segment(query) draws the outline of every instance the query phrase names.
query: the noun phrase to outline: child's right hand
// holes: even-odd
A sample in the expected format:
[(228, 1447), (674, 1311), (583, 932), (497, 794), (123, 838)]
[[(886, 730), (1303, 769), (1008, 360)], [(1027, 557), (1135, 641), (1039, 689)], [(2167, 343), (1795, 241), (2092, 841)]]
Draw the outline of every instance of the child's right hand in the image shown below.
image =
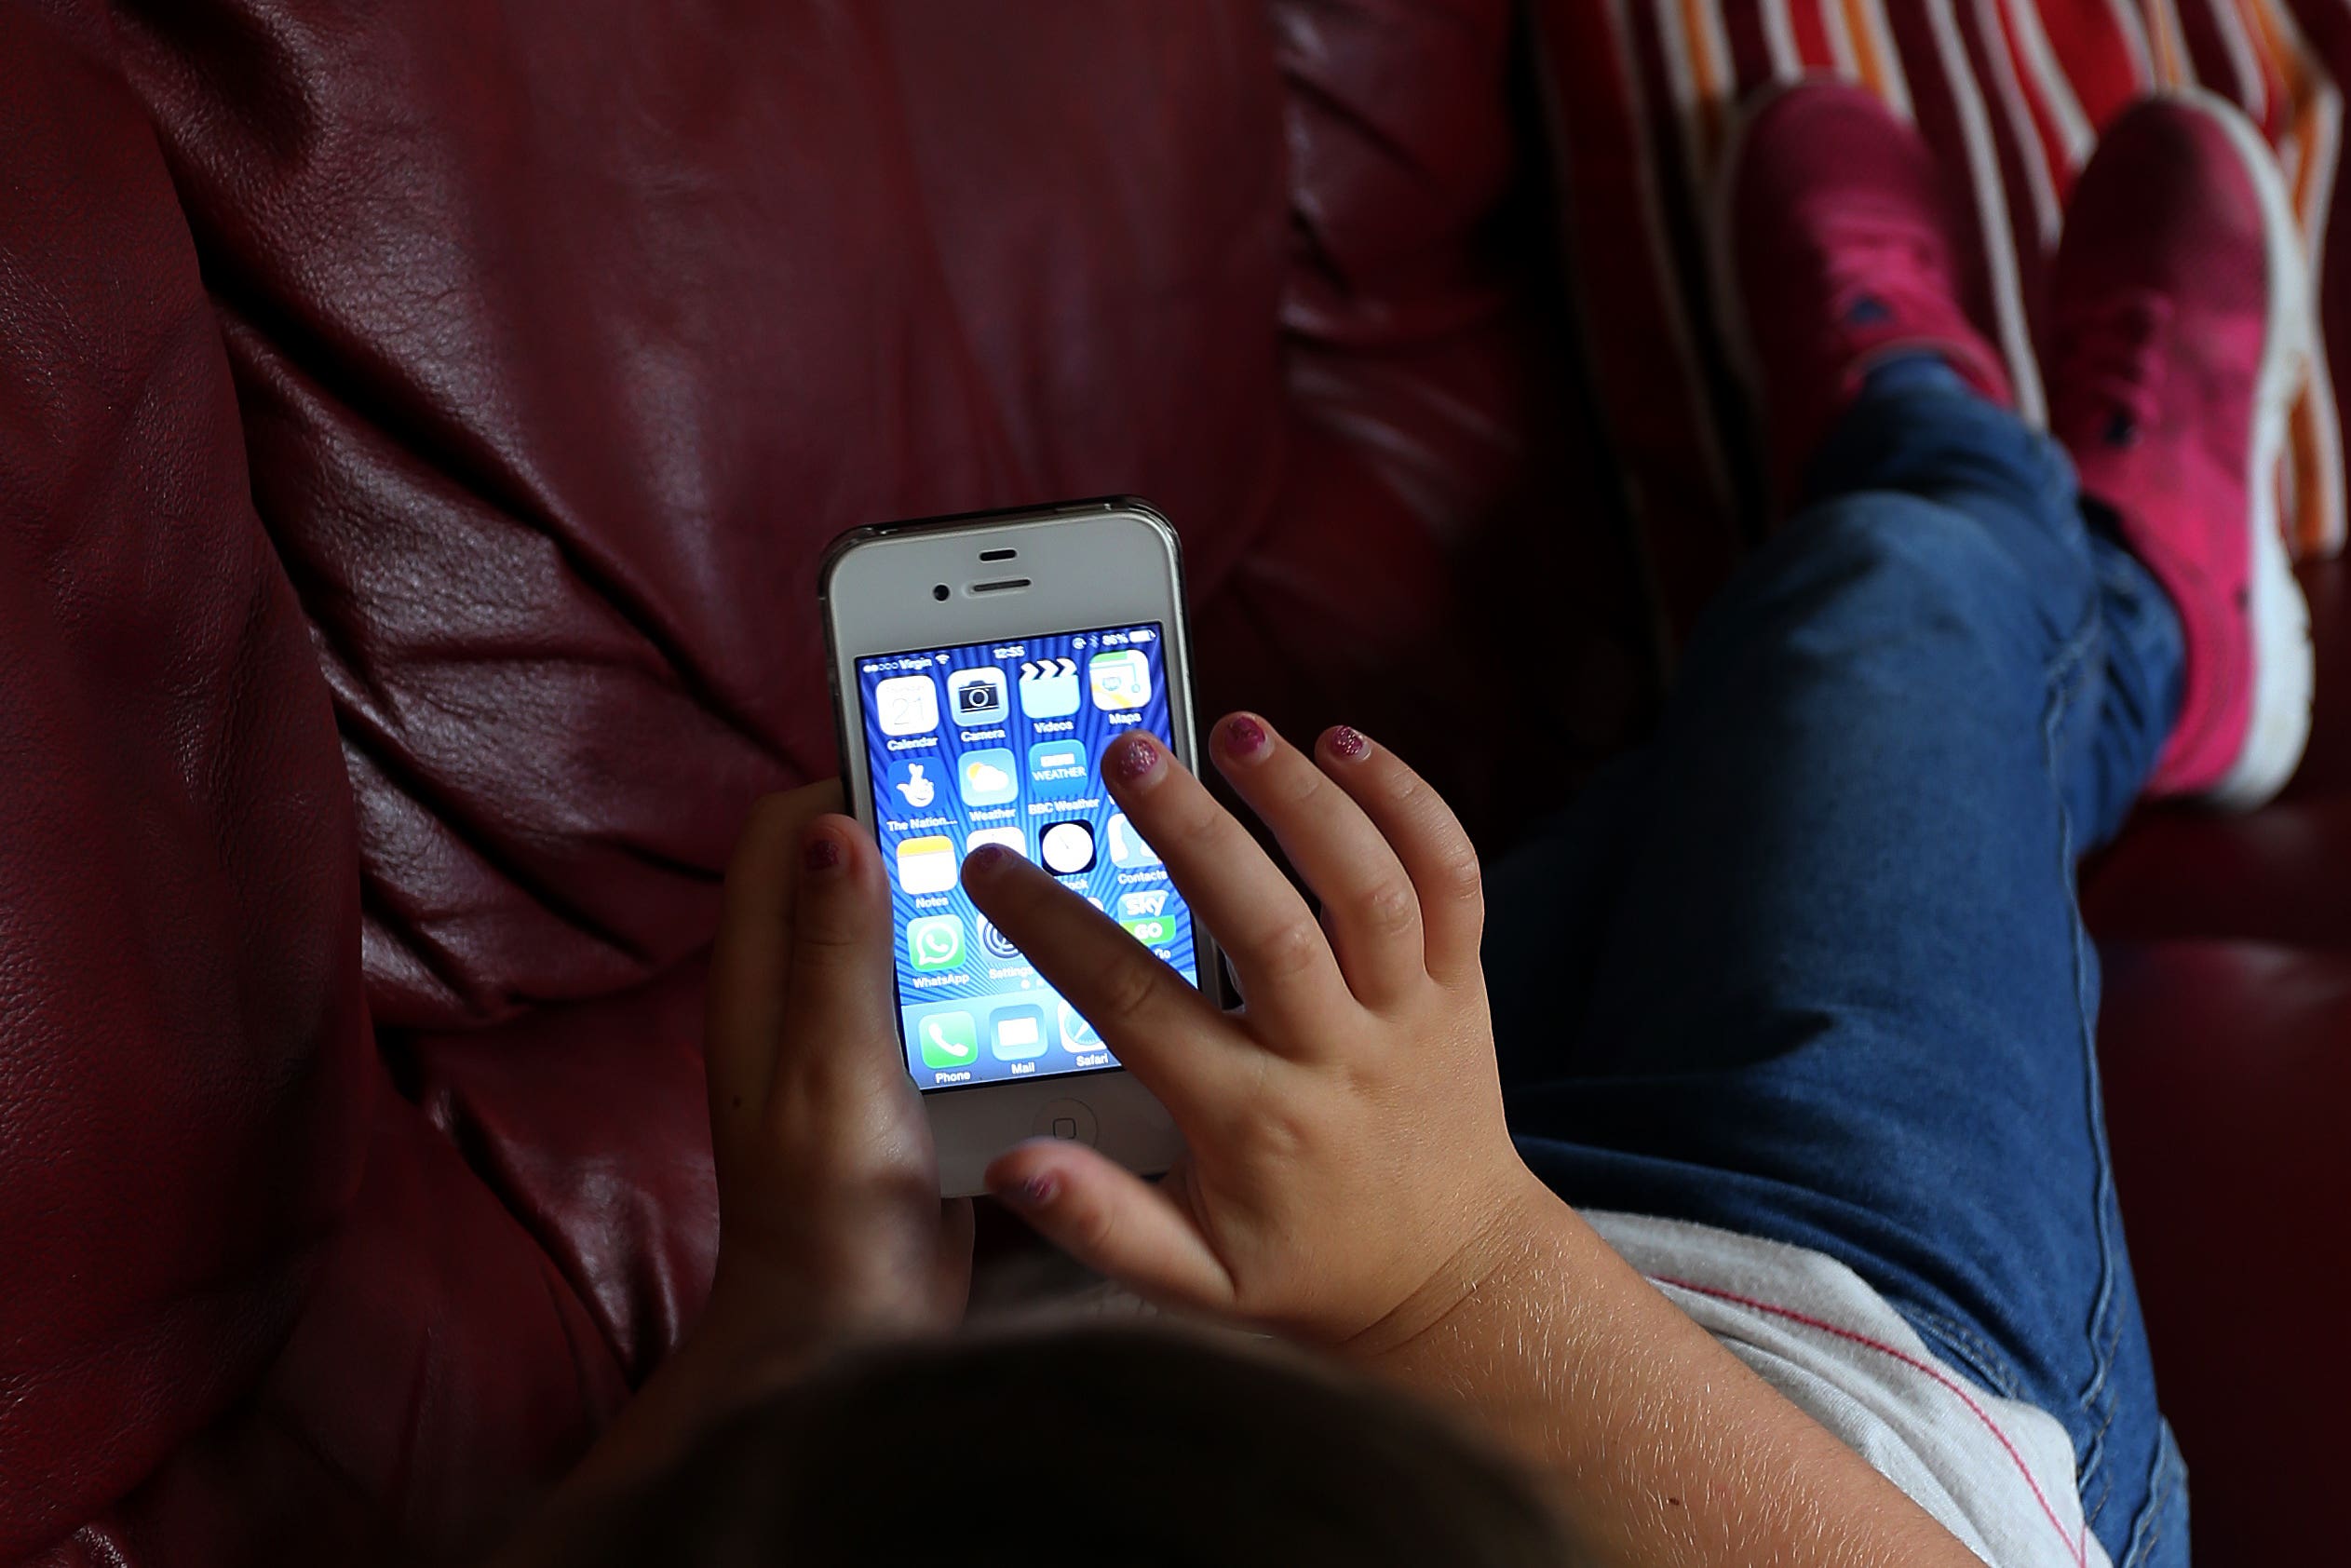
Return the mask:
[(1507, 1133), (1480, 960), (1482, 901), (1479, 864), (1466, 834), (1444, 803), (1398, 759), (1347, 728), (1328, 732), (1309, 758), (1250, 715), (1231, 715), (1213, 731), (1209, 752), (1323, 903), (1321, 922), (1246, 830), (1150, 736), (1133, 732), (1105, 750), (1101, 773), (1123, 811), (1164, 859), (1175, 885), (1223, 947), (1247, 1002), (1225, 1014), (1102, 913), (1013, 853), (982, 849), (965, 863), (966, 889), (1177, 1119), (1190, 1152), (1156, 1187), (1082, 1145), (1041, 1140), (1007, 1152), (989, 1170), (991, 1187), (1078, 1260), (1161, 1304), (1215, 1310), (1374, 1355), (1420, 1334), (1475, 1288), (1539, 1211), (1561, 1208), (1520, 1161)]

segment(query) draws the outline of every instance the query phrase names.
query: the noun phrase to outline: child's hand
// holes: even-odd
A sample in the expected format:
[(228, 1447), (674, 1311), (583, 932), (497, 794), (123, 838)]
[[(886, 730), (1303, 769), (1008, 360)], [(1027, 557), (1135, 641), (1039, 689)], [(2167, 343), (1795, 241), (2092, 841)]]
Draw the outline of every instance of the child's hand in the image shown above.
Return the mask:
[(1210, 753), (1324, 904), (1321, 922), (1246, 831), (1149, 736), (1133, 732), (1105, 750), (1101, 770), (1111, 791), (1229, 958), (1248, 1006), (1223, 1014), (1109, 919), (1017, 855), (982, 849), (965, 863), (970, 895), (1178, 1120), (1190, 1152), (1156, 1188), (1082, 1145), (1047, 1141), (1022, 1144), (990, 1168), (990, 1185), (1080, 1261), (1163, 1303), (1218, 1310), (1373, 1354), (1417, 1334), (1455, 1305), (1534, 1212), (1559, 1207), (1520, 1163), (1507, 1133), (1479, 956), (1483, 900), (1475, 852), (1450, 809), (1398, 759), (1344, 727), (1326, 735), (1310, 759), (1248, 715), (1232, 715), (1212, 734)]
[(947, 1329), (961, 1319), (972, 1259), (970, 1203), (941, 1204), (930, 1130), (900, 1055), (894, 984), (891, 900), (872, 834), (838, 812), (842, 795), (836, 780), (758, 803), (730, 864), (709, 983), (707, 1061), (721, 1215), (721, 1254), (706, 1324), (738, 1345), (789, 1359), (842, 1337)]

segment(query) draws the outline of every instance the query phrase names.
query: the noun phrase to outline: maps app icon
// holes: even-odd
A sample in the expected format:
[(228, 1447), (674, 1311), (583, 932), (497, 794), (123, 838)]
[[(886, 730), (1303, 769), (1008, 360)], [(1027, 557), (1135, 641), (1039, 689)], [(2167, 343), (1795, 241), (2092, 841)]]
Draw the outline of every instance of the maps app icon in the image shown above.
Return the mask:
[(1088, 667), (1095, 707), (1106, 710), (1136, 710), (1146, 706), (1150, 696), (1150, 672), (1148, 661), (1143, 654), (1130, 648), (1094, 655)]
[(1075, 660), (1064, 657), (1025, 661), (1020, 666), (1018, 685), (1020, 707), (1025, 716), (1033, 720), (1065, 717), (1075, 712), (1080, 702)]

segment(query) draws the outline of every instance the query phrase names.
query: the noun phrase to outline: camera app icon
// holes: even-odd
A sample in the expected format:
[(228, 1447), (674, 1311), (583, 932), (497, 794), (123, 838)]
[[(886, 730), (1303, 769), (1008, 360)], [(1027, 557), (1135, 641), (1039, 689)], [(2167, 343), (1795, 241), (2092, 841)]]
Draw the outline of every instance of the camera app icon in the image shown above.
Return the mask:
[(948, 678), (949, 705), (957, 723), (966, 725), (999, 723), (1007, 711), (1007, 680), (1002, 669), (983, 668), (953, 671)]

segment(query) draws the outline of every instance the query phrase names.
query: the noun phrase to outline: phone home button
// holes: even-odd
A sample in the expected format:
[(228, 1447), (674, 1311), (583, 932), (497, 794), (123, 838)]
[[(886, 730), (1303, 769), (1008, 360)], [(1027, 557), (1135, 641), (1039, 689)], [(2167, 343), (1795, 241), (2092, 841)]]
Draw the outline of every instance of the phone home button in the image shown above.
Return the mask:
[(1082, 1142), (1091, 1147), (1097, 1142), (1099, 1128), (1094, 1112), (1083, 1102), (1073, 1100), (1064, 1099), (1049, 1102), (1040, 1109), (1033, 1125), (1033, 1131), (1035, 1135)]

